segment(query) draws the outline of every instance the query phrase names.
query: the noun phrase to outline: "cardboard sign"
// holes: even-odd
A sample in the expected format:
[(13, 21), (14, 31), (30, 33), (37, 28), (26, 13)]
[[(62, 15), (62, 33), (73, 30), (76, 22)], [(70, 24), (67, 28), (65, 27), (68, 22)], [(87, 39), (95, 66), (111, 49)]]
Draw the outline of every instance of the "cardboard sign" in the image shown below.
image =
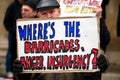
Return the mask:
[(71, 17), (75, 16), (73, 17), (84, 16), (94, 16), (97, 14), (95, 13), (94, 13), (93, 9), (97, 6), (101, 6), (101, 4), (103, 0), (60, 0), (61, 15), (62, 17), (65, 16), (63, 17), (68, 17), (73, 16)]
[(98, 54), (98, 49), (99, 37), (97, 23), (97, 18), (95, 17), (91, 17), (85, 18), (64, 18), (40, 20), (41, 19), (21, 20), (17, 20), (17, 48), (18, 58), (23, 65), (24, 67), (24, 71), (27, 72), (31, 73), (44, 72), (48, 73), (49, 72), (93, 72), (98, 70), (96, 63), (96, 59)]

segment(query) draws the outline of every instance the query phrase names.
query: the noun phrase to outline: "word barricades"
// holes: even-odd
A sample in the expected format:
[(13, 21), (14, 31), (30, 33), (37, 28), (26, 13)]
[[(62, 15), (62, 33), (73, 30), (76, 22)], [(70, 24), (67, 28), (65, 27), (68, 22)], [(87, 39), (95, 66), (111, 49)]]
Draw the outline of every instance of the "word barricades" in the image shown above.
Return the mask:
[(96, 63), (96, 59), (98, 54), (98, 50), (99, 36), (97, 24), (97, 18), (95, 17), (85, 17), (83, 18), (62, 18), (47, 20), (33, 19), (35, 20), (17, 20), (17, 45), (18, 51), (17, 49), (18, 57), (18, 58), (23, 66), (24, 66), (24, 71), (27, 72), (51, 72), (82, 72), (86, 71), (89, 72), (93, 72), (98, 70)]

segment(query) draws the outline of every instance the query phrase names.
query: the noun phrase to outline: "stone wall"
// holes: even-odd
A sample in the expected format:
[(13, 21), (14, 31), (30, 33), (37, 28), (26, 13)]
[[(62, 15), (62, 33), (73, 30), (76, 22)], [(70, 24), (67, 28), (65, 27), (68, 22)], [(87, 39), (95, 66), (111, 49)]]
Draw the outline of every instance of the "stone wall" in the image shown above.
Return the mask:
[(0, 13), (1, 11), (0, 18), (0, 39), (8, 37), (7, 36), (7, 32), (4, 27), (3, 25), (3, 21), (6, 10), (8, 6), (13, 0), (0, 0)]
[(5, 59), (8, 45), (8, 42), (7, 37), (8, 33), (5, 29), (3, 23), (4, 16), (7, 8), (8, 6), (13, 0), (0, 0), (0, 13), (1, 11), (0, 16), (0, 75), (1, 77), (4, 73), (5, 75), (6, 70), (5, 72)]
[(117, 19), (118, 11), (118, 7), (120, 3), (120, 0), (110, 0), (109, 4), (106, 6), (106, 14), (107, 16), (106, 23), (110, 32), (111, 36), (111, 41), (109, 45), (108, 46), (108, 51), (120, 51), (120, 36), (118, 39), (116, 32), (116, 27)]

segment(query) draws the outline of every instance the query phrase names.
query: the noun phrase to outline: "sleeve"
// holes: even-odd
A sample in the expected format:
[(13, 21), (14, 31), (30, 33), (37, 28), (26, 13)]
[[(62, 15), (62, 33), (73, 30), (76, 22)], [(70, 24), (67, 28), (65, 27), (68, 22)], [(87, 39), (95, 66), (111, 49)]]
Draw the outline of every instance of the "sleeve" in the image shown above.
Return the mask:
[(110, 33), (107, 28), (106, 24), (103, 18), (101, 18), (100, 21), (100, 46), (102, 50), (103, 48), (103, 51), (106, 51), (107, 45), (109, 44), (110, 40)]
[(13, 3), (9, 5), (7, 9), (4, 17), (4, 21), (3, 21), (5, 29), (8, 31), (10, 31), (11, 30), (13, 26), (13, 21), (12, 23), (13, 19), (12, 21), (13, 15), (14, 15), (12, 10), (13, 6)]
[(102, 5), (107, 5), (109, 2), (109, 0), (103, 0)]

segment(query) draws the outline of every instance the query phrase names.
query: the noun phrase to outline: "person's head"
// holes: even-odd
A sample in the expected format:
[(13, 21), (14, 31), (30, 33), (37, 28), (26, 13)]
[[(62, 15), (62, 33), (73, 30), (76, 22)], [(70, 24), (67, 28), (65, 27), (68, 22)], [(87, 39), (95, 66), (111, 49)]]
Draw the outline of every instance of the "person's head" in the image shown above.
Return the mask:
[(21, 4), (22, 4), (26, 1), (28, 0), (15, 0), (17, 1)]
[(38, 17), (43, 19), (48, 18), (55, 18), (60, 16), (61, 11), (60, 10), (60, 6), (57, 0), (40, 0), (38, 4), (37, 3)]
[(21, 10), (22, 18), (34, 18), (37, 14), (36, 5), (38, 4), (34, 1), (36, 0), (27, 0), (27, 1), (23, 3)]

